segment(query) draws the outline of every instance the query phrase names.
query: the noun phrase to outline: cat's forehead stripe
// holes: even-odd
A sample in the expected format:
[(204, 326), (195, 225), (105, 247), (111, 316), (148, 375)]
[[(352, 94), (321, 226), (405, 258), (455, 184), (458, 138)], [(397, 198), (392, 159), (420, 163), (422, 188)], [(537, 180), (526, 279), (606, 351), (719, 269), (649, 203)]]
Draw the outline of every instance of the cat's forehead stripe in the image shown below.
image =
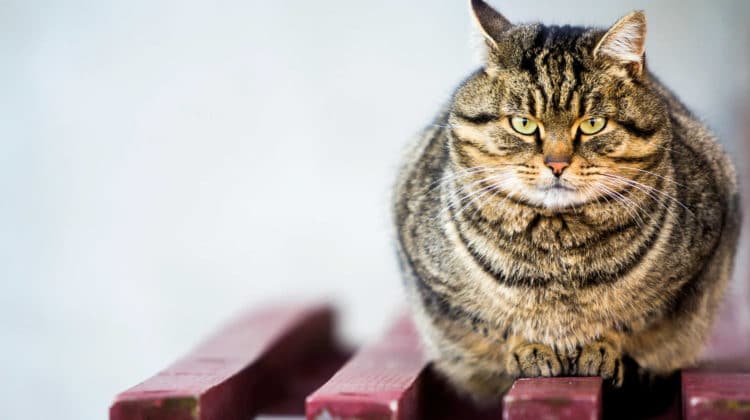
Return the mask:
[[(528, 47), (519, 63), (519, 69), (527, 74), (531, 80), (534, 90), (538, 90), (541, 95), (535, 93), (532, 97), (535, 101), (528, 101), (529, 107), (528, 111), (540, 118), (542, 112), (566, 111), (581, 112), (580, 105), (571, 103), (580, 87), (581, 77), (585, 67), (580, 52), (580, 38), (584, 32), (581, 28), (561, 27), (547, 27), (539, 26), (532, 43)], [(542, 98), (542, 103), (538, 103), (537, 98)]]

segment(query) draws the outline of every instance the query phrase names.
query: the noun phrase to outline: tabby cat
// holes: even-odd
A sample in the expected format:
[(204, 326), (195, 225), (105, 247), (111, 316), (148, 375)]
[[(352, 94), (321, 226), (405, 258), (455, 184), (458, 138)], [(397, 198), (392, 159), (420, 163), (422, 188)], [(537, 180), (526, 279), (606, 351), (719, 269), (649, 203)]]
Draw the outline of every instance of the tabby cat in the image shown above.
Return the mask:
[(739, 226), (738, 193), (734, 168), (712, 135), (645, 67), (646, 18), (640, 10), (626, 15), (607, 30), (568, 26), (514, 25), (482, 0), (471, 0), (472, 11), (487, 43), (485, 64), (458, 87), (451, 100), (407, 156), (396, 187), (394, 208), (400, 255), (416, 323), (438, 371), (459, 390), (481, 400), (495, 400), (517, 376), (599, 375), (615, 386), (622, 385), (627, 357), (642, 371), (658, 377), (697, 362), (731, 272)]

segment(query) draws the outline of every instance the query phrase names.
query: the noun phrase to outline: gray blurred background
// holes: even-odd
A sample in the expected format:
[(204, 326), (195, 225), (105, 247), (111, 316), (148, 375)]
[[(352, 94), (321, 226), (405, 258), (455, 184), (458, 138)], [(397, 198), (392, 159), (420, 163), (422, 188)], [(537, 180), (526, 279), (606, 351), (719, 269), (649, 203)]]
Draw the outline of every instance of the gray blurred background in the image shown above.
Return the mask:
[[(388, 200), (401, 150), (430, 119), (455, 86), (478, 62), (466, 0), (364, 1), (343, 0), (225, 1), (0, 1), (0, 366), (0, 405), (3, 419), (102, 419), (114, 394), (152, 374), (186, 351), (213, 328), (242, 308), (290, 296), (330, 298), (342, 308), (344, 335), (354, 343), (374, 337), (403, 300), (392, 244)], [(749, 94), (749, 42), (750, 1), (540, 1), (499, 0), (491, 2), (512, 21), (609, 25), (633, 8), (645, 9), (649, 18), (648, 65), (714, 128), (745, 174), (741, 133)], [(745, 273), (745, 254), (742, 250), (738, 273)]]

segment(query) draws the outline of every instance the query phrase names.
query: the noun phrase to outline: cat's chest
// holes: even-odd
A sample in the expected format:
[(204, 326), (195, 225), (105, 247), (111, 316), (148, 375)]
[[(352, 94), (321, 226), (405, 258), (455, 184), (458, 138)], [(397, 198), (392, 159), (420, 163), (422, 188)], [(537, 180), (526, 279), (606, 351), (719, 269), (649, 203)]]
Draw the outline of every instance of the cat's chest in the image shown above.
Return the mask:
[(547, 215), (537, 214), (530, 217), (504, 220), (486, 228), (486, 234), (493, 239), (498, 249), (487, 248), (487, 253), (507, 254), (510, 258), (497, 259), (498, 263), (506, 267), (499, 267), (500, 271), (524, 273), (529, 276), (557, 280), (563, 283), (568, 279), (591, 277), (587, 273), (607, 268), (621, 263), (622, 251), (628, 244), (639, 240), (645, 230), (636, 223), (618, 222), (610, 220), (592, 220), (580, 214), (559, 214)]
[(577, 344), (609, 332), (633, 328), (636, 323), (641, 323), (638, 313), (646, 313), (651, 304), (641, 296), (630, 299), (627, 310), (621, 307), (623, 298), (627, 296), (620, 287), (612, 286), (604, 286), (593, 289), (584, 289), (572, 290), (561, 284), (556, 284), (541, 288), (516, 288), (510, 293), (496, 293), (492, 304), (486, 303), (487, 315), (503, 319), (505, 326), (530, 340), (573, 347)]
[(569, 210), (565, 212), (559, 212), (522, 206), (510, 206), (499, 209), (482, 209), (479, 216), (471, 219), (477, 230), (498, 239), (505, 238), (513, 239), (508, 244), (517, 244), (531, 252), (537, 250), (554, 252), (555, 254), (578, 253), (588, 247), (604, 245), (609, 239), (617, 239), (617, 235), (626, 234), (638, 224), (638, 220), (603, 206), (589, 206), (585, 208)]
[(529, 221), (524, 230), (525, 234), (523, 237), (529, 244), (541, 249), (555, 251), (557, 255), (565, 254), (570, 250), (586, 246), (589, 243), (599, 235), (598, 230), (589, 225), (582, 223), (579, 218), (560, 215), (547, 216), (537, 215)]

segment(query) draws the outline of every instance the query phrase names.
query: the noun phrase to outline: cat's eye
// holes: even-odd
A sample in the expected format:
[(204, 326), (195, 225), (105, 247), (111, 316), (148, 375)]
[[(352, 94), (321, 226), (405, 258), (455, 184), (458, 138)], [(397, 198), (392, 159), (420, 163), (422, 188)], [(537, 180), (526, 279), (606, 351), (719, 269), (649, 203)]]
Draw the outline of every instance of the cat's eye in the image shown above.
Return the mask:
[(579, 125), (579, 129), (583, 135), (593, 135), (598, 133), (604, 129), (607, 123), (607, 119), (600, 117), (593, 117), (583, 120)]
[(510, 120), (512, 128), (519, 133), (525, 135), (531, 135), (535, 133), (538, 128), (538, 124), (534, 121), (528, 118), (520, 116), (513, 116)]

